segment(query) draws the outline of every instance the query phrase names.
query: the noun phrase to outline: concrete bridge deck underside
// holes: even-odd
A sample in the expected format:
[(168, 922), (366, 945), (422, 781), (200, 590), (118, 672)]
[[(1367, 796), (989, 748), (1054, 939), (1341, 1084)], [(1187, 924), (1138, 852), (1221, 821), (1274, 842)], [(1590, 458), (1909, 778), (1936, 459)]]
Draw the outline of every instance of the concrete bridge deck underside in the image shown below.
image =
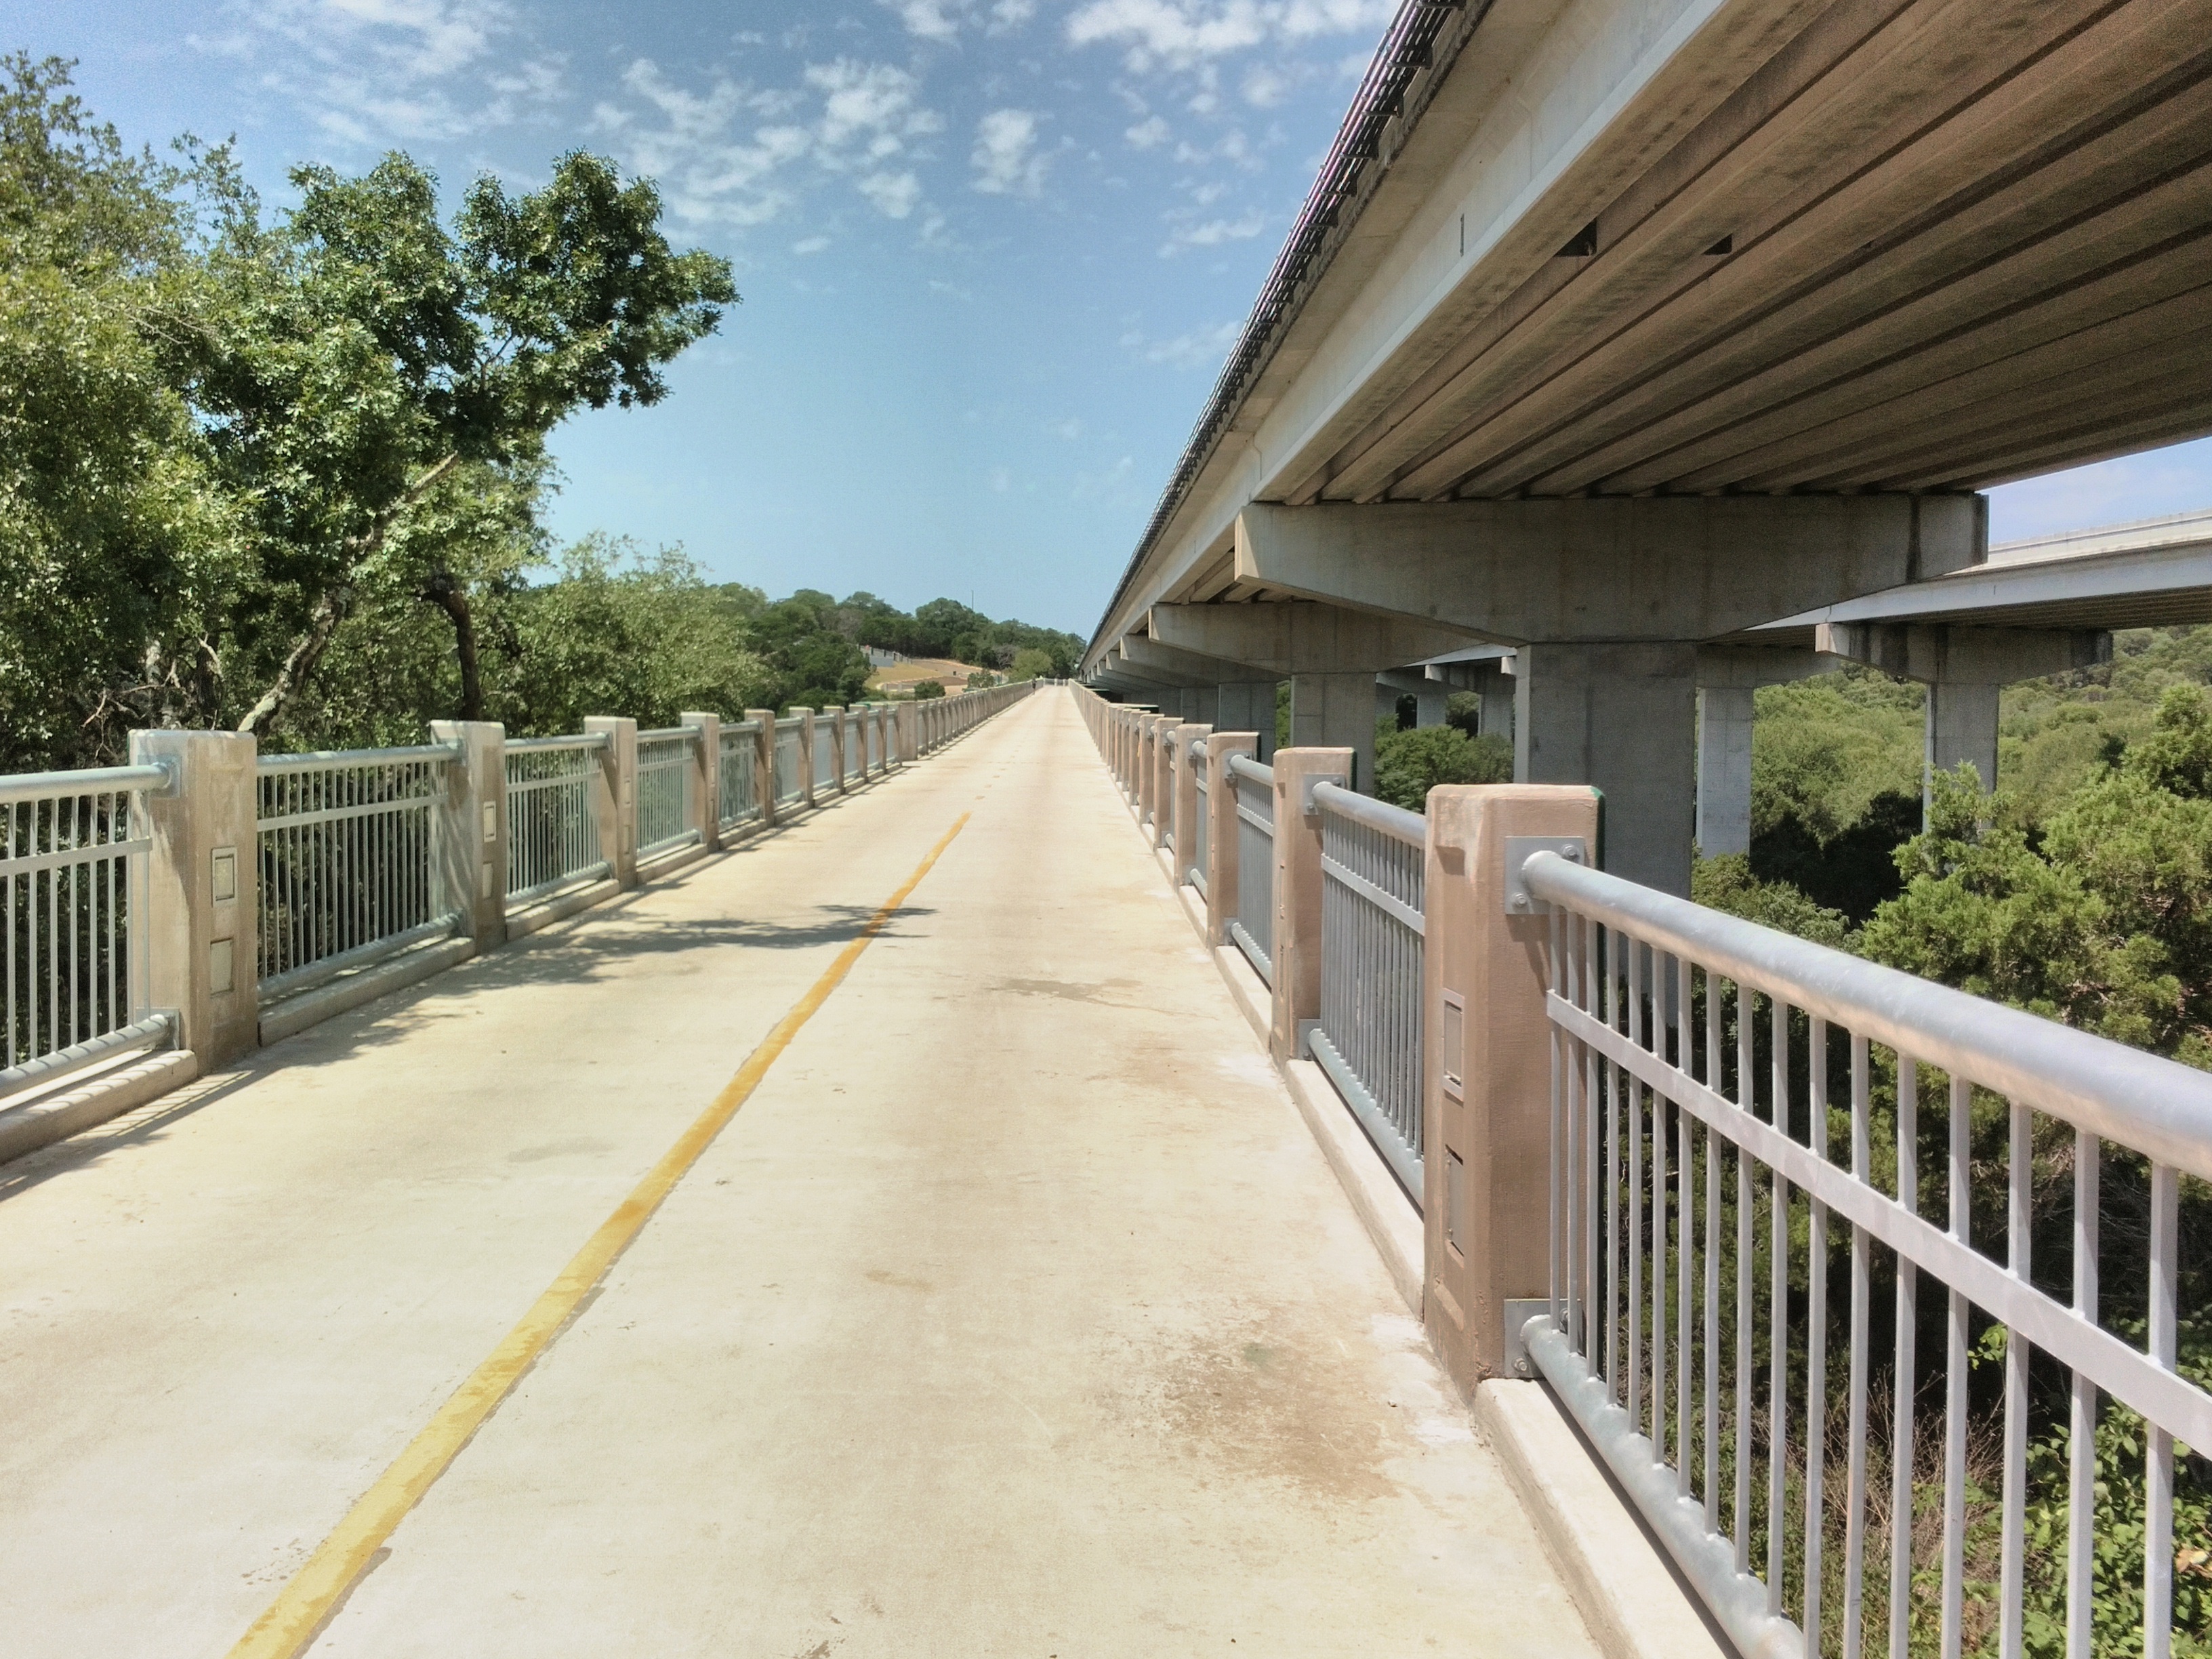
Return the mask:
[(1435, 1364), (1330, 1172), (1121, 812), (1066, 698), (1034, 697), (930, 763), (740, 851), (264, 1051), (252, 1064), (0, 1171), (0, 1490), (12, 1655), (222, 1656), (956, 819), (967, 826), (554, 1343), (396, 1531), (313, 1644), (317, 1655), (1361, 1655), (1419, 1650), (1561, 1656), (1593, 1651), (1528, 1519)]

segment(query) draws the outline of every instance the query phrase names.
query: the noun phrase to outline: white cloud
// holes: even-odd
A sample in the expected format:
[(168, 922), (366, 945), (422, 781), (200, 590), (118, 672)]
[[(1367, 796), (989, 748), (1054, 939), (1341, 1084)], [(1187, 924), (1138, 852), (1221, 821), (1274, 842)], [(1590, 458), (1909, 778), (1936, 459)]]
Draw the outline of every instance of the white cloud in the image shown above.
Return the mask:
[(1141, 73), (1158, 65), (1184, 71), (1216, 58), (1270, 43), (1294, 42), (1324, 34), (1381, 29), (1395, 10), (1395, 0), (1087, 0), (1069, 16), (1066, 27), (1070, 44), (1079, 46), (1098, 43), (1121, 45), (1130, 69)]
[(1036, 153), (1037, 120), (1030, 112), (1009, 108), (989, 112), (980, 120), (971, 161), (977, 173), (974, 188), (985, 193), (1035, 195), (1042, 189), (1048, 159)]
[[(919, 38), (942, 42), (956, 41), (963, 27), (976, 19), (978, 0), (879, 0), (881, 3), (898, 15), (908, 33)], [(1036, 0), (994, 0), (983, 21), (988, 33), (1005, 33), (1028, 21), (1036, 12)]]
[(858, 187), (862, 195), (889, 217), (900, 220), (908, 216), (921, 198), (921, 187), (916, 175), (910, 171), (897, 173), (877, 173), (860, 180)]
[(1132, 146), (1140, 150), (1152, 149), (1164, 142), (1170, 134), (1166, 120), (1158, 115), (1154, 115), (1126, 129), (1125, 137)]
[(1258, 209), (1250, 210), (1237, 219), (1216, 219), (1175, 228), (1159, 251), (1162, 258), (1172, 257), (1184, 249), (1216, 246), (1231, 241), (1247, 240), (1257, 235), (1264, 228), (1265, 217)]
[(1169, 340), (1150, 340), (1139, 330), (1126, 331), (1119, 341), (1123, 347), (1139, 351), (1146, 361), (1181, 369), (1218, 368), (1241, 333), (1241, 325), (1234, 321), (1190, 331)]
[(831, 238), (818, 234), (804, 238), (793, 245), (792, 252), (804, 256), (817, 254), (828, 249), (831, 245)]
[(1079, 418), (1072, 416), (1063, 421), (1048, 425), (1047, 431), (1066, 441), (1073, 441), (1079, 440), (1082, 435), (1084, 429), (1083, 422)]
[(844, 59), (806, 66), (798, 87), (760, 89), (720, 77), (702, 91), (677, 85), (652, 60), (640, 58), (621, 77), (632, 106), (602, 102), (592, 125), (611, 137), (627, 165), (659, 179), (672, 213), (685, 220), (750, 225), (771, 221), (793, 206), (807, 188), (826, 178), (846, 177), (865, 199), (891, 218), (908, 218), (921, 202), (923, 187), (913, 169), (891, 164), (942, 128), (942, 118), (921, 104), (919, 78), (900, 67)]
[(367, 145), (395, 141), (418, 143), (471, 135), (511, 124), (562, 90), (562, 63), (557, 55), (535, 53), (514, 39), (520, 28), (515, 9), (502, 0), (238, 0), (227, 9), (240, 26), (217, 37), (185, 36), (193, 49), (264, 64), (262, 85), (298, 102), (324, 130), (344, 143)]

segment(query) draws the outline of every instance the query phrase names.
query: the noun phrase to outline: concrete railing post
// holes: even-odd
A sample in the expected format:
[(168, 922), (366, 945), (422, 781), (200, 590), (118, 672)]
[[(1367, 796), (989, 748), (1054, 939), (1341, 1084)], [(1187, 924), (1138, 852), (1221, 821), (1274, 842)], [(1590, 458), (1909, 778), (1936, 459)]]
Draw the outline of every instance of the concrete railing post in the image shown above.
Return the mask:
[(1163, 846), (1172, 835), (1176, 787), (1173, 763), (1177, 734), (1182, 724), (1177, 716), (1164, 715), (1156, 723), (1153, 732), (1149, 784), (1152, 805), (1148, 835), (1154, 848)]
[(687, 828), (698, 830), (702, 848), (709, 851), (718, 850), (720, 844), (720, 818), (721, 720), (719, 714), (693, 711), (679, 714), (679, 724), (700, 731), (695, 746), (694, 764), (686, 791), (696, 801), (688, 817)]
[(1198, 791), (1194, 747), (1209, 735), (1211, 728), (1204, 724), (1185, 723), (1176, 730), (1174, 756), (1175, 789), (1170, 822), (1172, 828), (1176, 871), (1177, 880), (1198, 862), (1195, 844)]
[(1273, 970), (1271, 1049), (1279, 1061), (1300, 1058), (1304, 1029), (1320, 1017), (1322, 945), (1321, 826), (1318, 811), (1309, 811), (1311, 784), (1324, 781), (1349, 787), (1355, 751), (1349, 748), (1289, 748), (1278, 750), (1273, 761), (1273, 803), (1274, 911), (1270, 958)]
[(913, 702), (905, 702), (896, 705), (897, 739), (897, 758), (902, 764), (910, 764), (918, 759), (920, 752), (920, 706)]
[(793, 707), (788, 714), (800, 719), (799, 778), (801, 806), (813, 806), (816, 803), (815, 777), (817, 763), (815, 748), (817, 713), (811, 708)]
[(1425, 1320), (1438, 1352), (1463, 1389), (1504, 1372), (1509, 1351), (1508, 1304), (1547, 1295), (1552, 1042), (1546, 1006), (1550, 917), (1545, 907), (1510, 913), (1504, 894), (1510, 837), (1579, 838), (1586, 859), (1595, 855), (1599, 800), (1587, 786), (1443, 786), (1430, 792), (1425, 893), (1424, 1047)]
[(1235, 786), (1228, 769), (1229, 758), (1235, 754), (1256, 759), (1259, 745), (1258, 732), (1215, 732), (1207, 739), (1208, 832), (1209, 836), (1206, 940), (1211, 948), (1229, 945), (1228, 924), (1237, 915), (1239, 837)]
[(460, 759), (446, 769), (447, 785), (440, 836), (441, 876), (446, 905), (461, 915), (460, 932), (482, 952), (505, 943), (506, 848), (507, 836), (503, 725), (495, 722), (438, 721), (429, 723), (433, 741), (459, 745)]
[(763, 825), (773, 825), (777, 820), (777, 793), (775, 773), (775, 714), (772, 709), (745, 709), (743, 718), (757, 726), (754, 739), (754, 778), (756, 799), (759, 805), (760, 819)]
[(636, 721), (628, 717), (587, 717), (583, 724), (586, 732), (607, 732), (610, 743), (600, 753), (600, 781), (594, 793), (595, 811), (599, 818), (601, 845), (611, 867), (611, 875), (620, 888), (628, 889), (636, 884)]
[(132, 764), (165, 763), (175, 773), (175, 787), (167, 793), (149, 791), (145, 801), (153, 845), (147, 858), (140, 982), (133, 987), (134, 1013), (173, 1009), (179, 1018), (178, 1045), (194, 1053), (203, 1073), (220, 1066), (258, 1046), (256, 739), (249, 734), (165, 730), (133, 732), (129, 740)]

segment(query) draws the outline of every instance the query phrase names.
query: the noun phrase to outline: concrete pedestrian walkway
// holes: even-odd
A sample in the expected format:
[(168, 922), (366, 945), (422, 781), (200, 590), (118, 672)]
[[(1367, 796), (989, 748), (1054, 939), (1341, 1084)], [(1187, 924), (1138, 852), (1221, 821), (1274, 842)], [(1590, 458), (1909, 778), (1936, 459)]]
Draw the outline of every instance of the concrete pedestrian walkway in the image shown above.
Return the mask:
[(564, 1330), (404, 1520), (313, 1643), (320, 1656), (757, 1656), (1571, 1655), (1594, 1651), (1533, 1530), (1115, 797), (1067, 698), (1042, 693), (928, 763), (791, 829), (261, 1053), (253, 1063), (0, 1172), (0, 1558), (9, 1562), (3, 1643), (16, 1656), (222, 1656), (955, 822), (966, 825)]

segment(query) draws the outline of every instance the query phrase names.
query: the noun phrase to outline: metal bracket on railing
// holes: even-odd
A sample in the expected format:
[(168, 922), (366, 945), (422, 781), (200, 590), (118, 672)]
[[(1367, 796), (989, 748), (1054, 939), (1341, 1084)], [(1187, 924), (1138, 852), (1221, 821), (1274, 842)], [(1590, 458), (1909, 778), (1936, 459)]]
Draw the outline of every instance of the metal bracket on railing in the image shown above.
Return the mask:
[(1509, 836), (1505, 838), (1504, 909), (1509, 915), (1533, 914), (1537, 903), (1527, 887), (1522, 868), (1529, 858), (1539, 852), (1553, 852), (1571, 863), (1588, 864), (1587, 844), (1582, 837)]
[(147, 763), (163, 774), (164, 782), (157, 788), (148, 791), (149, 794), (163, 798), (173, 798), (180, 793), (182, 781), (181, 765), (174, 756), (155, 757)]
[(1324, 783), (1331, 784), (1341, 788), (1350, 788), (1351, 781), (1348, 774), (1334, 775), (1314, 773), (1306, 775), (1302, 781), (1300, 807), (1303, 816), (1310, 818), (1319, 816), (1320, 808), (1316, 798), (1316, 791), (1318, 786)]
[(1534, 1361), (1528, 1357), (1524, 1330), (1530, 1321), (1538, 1318), (1550, 1319), (1551, 1305), (1547, 1298), (1525, 1299), (1507, 1298), (1504, 1304), (1505, 1366), (1509, 1375), (1522, 1380), (1534, 1380), (1537, 1374)]

